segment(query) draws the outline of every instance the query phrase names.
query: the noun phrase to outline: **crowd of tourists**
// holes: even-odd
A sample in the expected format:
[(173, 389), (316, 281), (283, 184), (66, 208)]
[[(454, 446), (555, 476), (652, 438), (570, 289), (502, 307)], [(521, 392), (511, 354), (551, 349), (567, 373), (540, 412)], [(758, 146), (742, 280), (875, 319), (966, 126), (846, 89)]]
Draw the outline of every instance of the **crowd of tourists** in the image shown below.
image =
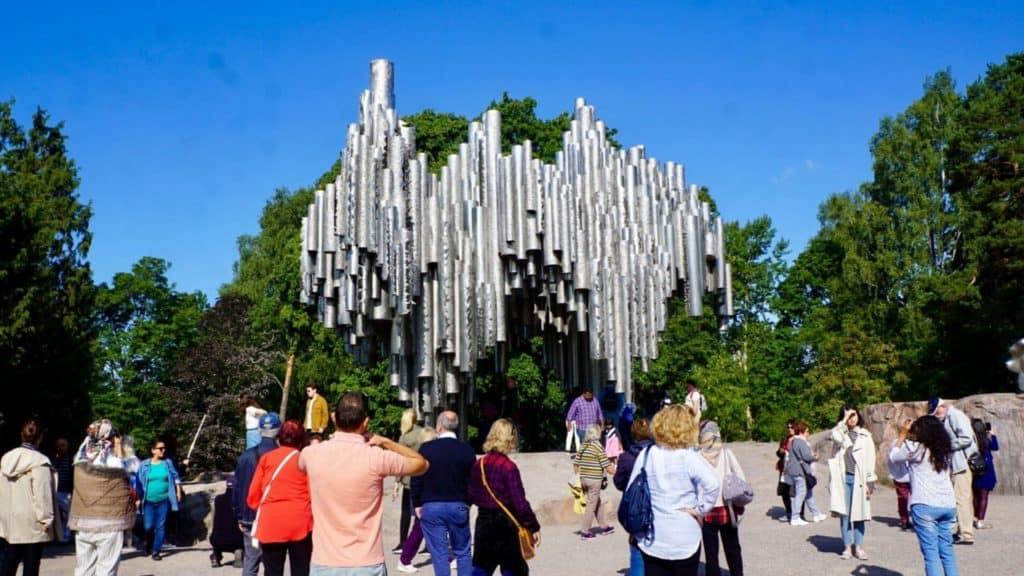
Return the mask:
[[(434, 427), (424, 427), (414, 409), (403, 411), (398, 441), (370, 433), (368, 399), (360, 393), (344, 393), (332, 410), (315, 385), (308, 386), (305, 420), (284, 420), (244, 397), (245, 446), (224, 494), (215, 498), (210, 563), (218, 567), (230, 552), (245, 576), (292, 574), (376, 576), (387, 574), (382, 537), (384, 478), (395, 477), (392, 502), (401, 498), (397, 571), (418, 572), (412, 561), (424, 543), (435, 573), (526, 575), (540, 536), (540, 525), (526, 495), (519, 469), (510, 456), (518, 446), (518, 431), (510, 420), (499, 418), (489, 428), (480, 458), (459, 435), (459, 414), (446, 410), (437, 415)], [(582, 392), (568, 408), (565, 424), (579, 507), (578, 538), (591, 542), (617, 530), (601, 516), (602, 493), (610, 479), (623, 494), (618, 520), (628, 533), (629, 575), (696, 575), (703, 554), (705, 576), (720, 576), (720, 549), (731, 576), (742, 576), (744, 570), (739, 528), (753, 494), (737, 456), (724, 446), (718, 423), (707, 418), (707, 400), (691, 382), (684, 403), (663, 400), (651, 420), (632, 412), (612, 423), (590, 390)], [(136, 457), (132, 438), (119, 434), (109, 419), (93, 422), (74, 453), (66, 437), (57, 440), (52, 458), (39, 451), (45, 430), (38, 420), (25, 421), (20, 431), (21, 445), (0, 458), (0, 536), (6, 544), (0, 558), (0, 575), (38, 575), (45, 543), (74, 540), (77, 576), (116, 575), (124, 547), (133, 546), (158, 562), (162, 557), (168, 522), (184, 500), (181, 477), (164, 438), (155, 439), (145, 460)], [(884, 456), (896, 493), (900, 529), (916, 532), (927, 575), (958, 575), (954, 544), (973, 545), (976, 530), (986, 529), (987, 500), (996, 483), (993, 454), (1000, 446), (990, 424), (971, 419), (948, 402), (933, 397), (924, 416), (898, 418), (895, 442)], [(836, 517), (843, 546), (838, 558), (867, 560), (866, 533), (877, 479), (875, 443), (858, 408), (844, 405), (827, 436), (831, 450), (813, 447), (807, 423), (792, 419), (777, 451), (778, 490), (788, 526), (799, 527)], [(829, 496), (825, 513), (814, 500), (819, 475), (814, 464), (827, 460)], [(475, 526), (470, 526), (470, 506), (477, 507)], [(328, 421), (333, 421), (335, 432), (327, 437)]]
[[(992, 453), (1000, 448), (990, 423), (970, 418), (947, 401), (934, 397), (929, 400), (926, 416), (901, 416), (896, 424), (897, 437), (886, 457), (886, 464), (897, 495), (897, 511), (900, 529), (915, 531), (928, 576), (950, 576), (959, 574), (953, 545), (974, 545), (974, 530), (991, 528), (985, 519), (989, 494), (997, 483)], [(866, 522), (872, 519), (871, 497), (875, 491), (877, 455), (874, 441), (859, 410), (852, 406), (843, 406), (830, 433), (833, 451), (827, 460), (829, 473), (829, 512), (839, 520), (843, 548), (840, 559), (869, 559), (865, 546)], [(822, 456), (809, 444), (809, 429), (806, 422), (791, 420), (777, 450), (779, 478), (778, 488), (785, 510), (782, 520), (795, 527), (827, 519), (814, 502), (813, 491), (818, 481), (813, 466)]]

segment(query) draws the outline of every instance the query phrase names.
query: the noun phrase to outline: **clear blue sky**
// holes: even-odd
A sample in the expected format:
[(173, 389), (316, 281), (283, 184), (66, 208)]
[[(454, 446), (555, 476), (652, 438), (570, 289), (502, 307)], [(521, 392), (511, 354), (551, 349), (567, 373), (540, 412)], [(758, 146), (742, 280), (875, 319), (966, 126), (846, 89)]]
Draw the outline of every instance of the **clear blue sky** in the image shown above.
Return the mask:
[(536, 98), (545, 117), (570, 109), (576, 96), (584, 96), (627, 146), (643, 142), (655, 158), (684, 162), (689, 181), (709, 186), (725, 218), (744, 221), (767, 213), (796, 254), (817, 230), (817, 206), (828, 194), (853, 189), (870, 177), (869, 140), (884, 115), (897, 114), (920, 95), (924, 77), (949, 67), (962, 89), (1009, 53), (1024, 49), (1024, 9), (1019, 2), (902, 3), (782, 3), (771, 7), (718, 2), (670, 3), (600, 2), (568, 6), (522, 2), (494, 3), (329, 2), (215, 3), (178, 2), (143, 8), (138, 4), (18, 2), (0, 9), (5, 21), (0, 39), (0, 99), (17, 98), (16, 115), (25, 123), (37, 105), (65, 124), (82, 180), (81, 197), (93, 206), (91, 261), (97, 281), (105, 281), (147, 254), (171, 261), (171, 279), (183, 290), (203, 290), (213, 299), (219, 286), (231, 279), (238, 235), (256, 232), (259, 213), (275, 188), (310, 185), (337, 157), (367, 81), (369, 60), (380, 56), (395, 61), (397, 106), (402, 115), (430, 108), (472, 115), (503, 92)]

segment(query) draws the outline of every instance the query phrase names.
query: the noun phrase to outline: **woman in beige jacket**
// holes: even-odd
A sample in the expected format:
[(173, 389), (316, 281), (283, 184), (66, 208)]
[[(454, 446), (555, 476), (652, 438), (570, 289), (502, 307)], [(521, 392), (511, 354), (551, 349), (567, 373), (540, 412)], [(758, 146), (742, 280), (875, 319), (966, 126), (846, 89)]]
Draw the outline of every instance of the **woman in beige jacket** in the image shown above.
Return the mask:
[(6, 573), (14, 574), (19, 563), (23, 568), (23, 576), (38, 576), (44, 544), (55, 539), (61, 532), (56, 495), (55, 472), (48, 457), (37, 450), (43, 435), (43, 429), (37, 420), (29, 420), (22, 425), (20, 433), (21, 445), (5, 454), (0, 461), (0, 537), (9, 543), (0, 565), (5, 567)]
[(830, 510), (839, 516), (844, 549), (841, 559), (849, 559), (852, 555), (864, 561), (868, 557), (863, 545), (866, 521), (871, 520), (870, 498), (874, 490), (876, 479), (876, 452), (874, 442), (870, 432), (863, 428), (863, 418), (855, 407), (844, 405), (840, 413), (838, 422), (832, 430), (831, 437), (838, 449), (830, 464)]

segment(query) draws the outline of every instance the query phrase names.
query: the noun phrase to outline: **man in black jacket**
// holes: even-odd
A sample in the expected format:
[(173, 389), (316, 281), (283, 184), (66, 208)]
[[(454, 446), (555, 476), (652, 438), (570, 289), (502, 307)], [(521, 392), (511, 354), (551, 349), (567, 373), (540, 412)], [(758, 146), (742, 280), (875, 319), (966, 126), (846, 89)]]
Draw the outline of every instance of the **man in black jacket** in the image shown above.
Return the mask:
[(431, 558), (436, 576), (450, 576), (450, 568), (448, 560), (449, 541), (457, 564), (458, 573), (463, 576), (472, 572), (469, 517), (468, 486), (470, 471), (476, 460), (475, 454), (470, 445), (457, 439), (455, 432), (459, 425), (457, 413), (446, 410), (439, 415), (437, 423), (438, 439), (423, 444), (420, 448), (420, 453), (430, 464), (426, 474), (412, 478), (411, 485), (412, 496)]
[(276, 438), (281, 426), (280, 418), (276, 413), (270, 412), (261, 417), (259, 421), (259, 430), (261, 437), (261, 443), (247, 450), (240, 457), (235, 472), (235, 489), (233, 501), (233, 507), (238, 524), (243, 534), (244, 545), (244, 552), (242, 576), (258, 576), (261, 559), (261, 553), (259, 549), (251, 547), (251, 530), (256, 512), (245, 503), (255, 471), (260, 458), (268, 452), (277, 448)]

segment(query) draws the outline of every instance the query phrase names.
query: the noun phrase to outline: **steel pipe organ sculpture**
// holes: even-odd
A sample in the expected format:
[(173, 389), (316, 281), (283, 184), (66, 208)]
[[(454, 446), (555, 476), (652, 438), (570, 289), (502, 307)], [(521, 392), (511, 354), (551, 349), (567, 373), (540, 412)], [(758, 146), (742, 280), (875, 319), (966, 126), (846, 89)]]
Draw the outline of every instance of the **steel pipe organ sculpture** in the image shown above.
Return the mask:
[(535, 159), (529, 140), (501, 153), (501, 115), (492, 109), (469, 127), (468, 138), (437, 175), (428, 172), (425, 153), (417, 153), (414, 129), (401, 123), (394, 107), (392, 64), (376, 59), (370, 66), (370, 88), (361, 95), (359, 123), (349, 125), (341, 175), (317, 193), (302, 223), (302, 300), (317, 306), (321, 323), (341, 331), (352, 348), (374, 358), (389, 355), (391, 382), (400, 388), (402, 397), (427, 412), (448, 402), (448, 393), (472, 397), (472, 377), (478, 361), (493, 352), (496, 370), (502, 373), (509, 348), (542, 336), (545, 361), (570, 385), (593, 385), (614, 381), (616, 392), (632, 397), (632, 358), (645, 362), (657, 356), (659, 335), (665, 329), (669, 296), (684, 296), (689, 314), (700, 315), (705, 294), (713, 293), (720, 318), (732, 315), (730, 266), (725, 261), (722, 220), (710, 217), (708, 204), (699, 200), (697, 186), (686, 186), (682, 164), (659, 164), (640, 146), (621, 151), (611, 145), (593, 107), (577, 99), (574, 119), (553, 165)]

